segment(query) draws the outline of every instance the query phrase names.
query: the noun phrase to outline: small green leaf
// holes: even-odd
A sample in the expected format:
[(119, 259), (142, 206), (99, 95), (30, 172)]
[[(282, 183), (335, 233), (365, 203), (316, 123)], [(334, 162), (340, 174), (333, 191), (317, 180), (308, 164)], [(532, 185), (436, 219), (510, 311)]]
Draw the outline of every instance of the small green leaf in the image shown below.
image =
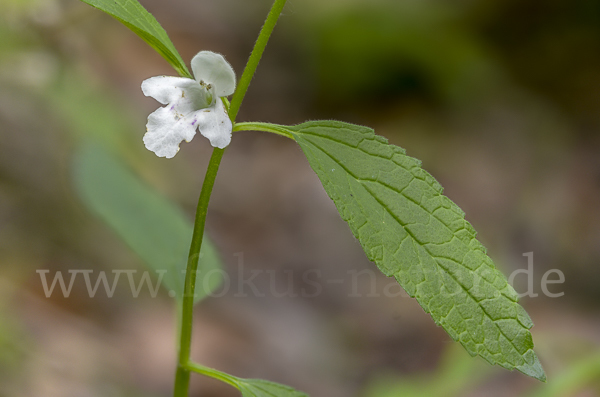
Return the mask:
[(188, 368), (192, 371), (214, 378), (231, 385), (241, 391), (243, 397), (308, 397), (307, 394), (296, 390), (288, 386), (260, 379), (250, 379), (240, 378), (217, 370), (194, 363), (189, 363)]
[(516, 369), (529, 376), (544, 381), (545, 375), (541, 365), (533, 350), (533, 342), (529, 330), (534, 325), (526, 312), (517, 302), (518, 296), (487, 255), (485, 249), (477, 239), (475, 230), (464, 218), (464, 212), (442, 193), (442, 187), (431, 175), (422, 169), (420, 161), (406, 155), (402, 148), (388, 144), (386, 139), (376, 135), (370, 128), (334, 121), (315, 121), (289, 127), (269, 125), (272, 130), (287, 130), (299, 144), (328, 194), (362, 246), (370, 260), (374, 261), (385, 275), (395, 277), (411, 297), (415, 297), (424, 310), (472, 355), (479, 355), (492, 364), (497, 364), (508, 369)]
[[(146, 185), (126, 167), (98, 145), (86, 145), (77, 154), (74, 161), (74, 180), (75, 186), (82, 200), (90, 210), (102, 218), (152, 270), (162, 272), (166, 271), (162, 279), (162, 285), (175, 294), (179, 299), (182, 295), (188, 252), (192, 234), (192, 225), (177, 207)], [(219, 256), (209, 240), (205, 237), (203, 242), (197, 276), (195, 301), (197, 302), (220, 286), (222, 274)]]
[(152, 14), (151, 14), (136, 0), (81, 0), (81, 1), (109, 14), (121, 22), (144, 40), (169, 62), (181, 76), (190, 78), (192, 77), (184, 62), (165, 31)]
[(307, 393), (300, 392), (290, 387), (281, 384), (259, 379), (242, 379), (238, 378), (238, 385), (243, 397), (307, 397)]

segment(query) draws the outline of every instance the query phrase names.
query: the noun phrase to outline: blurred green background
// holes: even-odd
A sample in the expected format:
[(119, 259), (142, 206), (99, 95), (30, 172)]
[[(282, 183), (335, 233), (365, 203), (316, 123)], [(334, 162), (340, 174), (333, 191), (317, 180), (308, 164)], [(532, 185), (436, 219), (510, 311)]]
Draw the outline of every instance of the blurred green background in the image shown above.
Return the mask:
[[(507, 275), (528, 265), (524, 253), (534, 252), (533, 289), (538, 296), (521, 299), (537, 326), (532, 329), (537, 352), (549, 376), (547, 385), (469, 357), (406, 295), (389, 297), (395, 281), (361, 272), (376, 267), (368, 262), (294, 142), (267, 133), (237, 132), (227, 150), (211, 202), (206, 230), (221, 257), (227, 276), (220, 290), (196, 307), (193, 357), (199, 362), (242, 377), (258, 377), (289, 384), (316, 397), (461, 396), (600, 396), (600, 52), (600, 1), (462, 0), (447, 1), (361, 0), (289, 0), (237, 119), (292, 124), (309, 119), (333, 118), (370, 126), (415, 157), (444, 185), (446, 194), (463, 209), (500, 269)], [(145, 270), (142, 260), (110, 227), (89, 210), (90, 202), (76, 192), (86, 178), (74, 160), (90, 142), (108, 153), (163, 199), (155, 199), (191, 220), (211, 148), (200, 135), (172, 160), (159, 159), (141, 144), (147, 116), (159, 104), (141, 94), (140, 81), (159, 74), (174, 75), (167, 63), (134, 34), (113, 19), (75, 0), (1, 0), (0, 9), (0, 396), (170, 396), (175, 360), (174, 304), (165, 291), (153, 297), (145, 290), (135, 299), (124, 277), (110, 298), (102, 289), (92, 298), (80, 278), (67, 299), (56, 291), (47, 299), (37, 270), (46, 269), (49, 276), (75, 269), (111, 272), (120, 269)], [(224, 53), (239, 76), (270, 5), (269, 0), (148, 0), (141, 2), (161, 22), (186, 62), (201, 49)], [(236, 396), (235, 389), (198, 376), (193, 379), (191, 396)], [(549, 292), (565, 294), (551, 299), (541, 289), (542, 276), (551, 268), (563, 271), (565, 283), (548, 285)], [(514, 278), (518, 293), (528, 290), (524, 274)], [(123, 193), (114, 189), (103, 193), (118, 200)], [(142, 217), (142, 210), (125, 212), (121, 216)], [(171, 232), (167, 225), (152, 236)], [(135, 237), (144, 244), (143, 228)]]

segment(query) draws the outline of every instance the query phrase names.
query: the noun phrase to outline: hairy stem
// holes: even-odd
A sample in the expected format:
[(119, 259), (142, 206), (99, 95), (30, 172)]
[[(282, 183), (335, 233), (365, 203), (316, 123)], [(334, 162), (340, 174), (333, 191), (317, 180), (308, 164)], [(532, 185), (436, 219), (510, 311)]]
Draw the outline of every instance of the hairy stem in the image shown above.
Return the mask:
[(174, 397), (187, 397), (188, 391), (190, 372), (187, 365), (190, 360), (194, 298), (197, 267), (203, 238), (208, 205), (220, 163), (224, 153), (224, 149), (215, 148), (212, 153), (200, 195), (195, 218), (193, 234), (188, 258), (182, 302), (180, 335), (178, 364), (176, 375), (174, 390)]
[(287, 0), (275, 0), (263, 26), (239, 82), (236, 90), (232, 98), (229, 114), (232, 121), (236, 119), (238, 112), (247, 90), (253, 77), (266, 46), (279, 17)]

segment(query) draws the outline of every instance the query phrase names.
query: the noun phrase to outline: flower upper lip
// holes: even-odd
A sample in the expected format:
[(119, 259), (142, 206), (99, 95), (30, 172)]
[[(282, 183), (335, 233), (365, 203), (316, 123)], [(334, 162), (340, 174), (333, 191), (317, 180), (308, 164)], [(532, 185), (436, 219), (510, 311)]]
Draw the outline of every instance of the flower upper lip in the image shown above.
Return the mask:
[(198, 128), (202, 135), (209, 139), (212, 146), (220, 148), (226, 147), (231, 142), (232, 123), (220, 98), (233, 94), (236, 85), (235, 74), (232, 68), (222, 55), (208, 51), (201, 51), (190, 61), (195, 80), (183, 77), (159, 76), (144, 80), (141, 87), (144, 95), (152, 97), (165, 106), (159, 108), (148, 116), (147, 131), (143, 139), (146, 147), (160, 157), (172, 158), (178, 152), (180, 143), (184, 140), (188, 142), (194, 137)]

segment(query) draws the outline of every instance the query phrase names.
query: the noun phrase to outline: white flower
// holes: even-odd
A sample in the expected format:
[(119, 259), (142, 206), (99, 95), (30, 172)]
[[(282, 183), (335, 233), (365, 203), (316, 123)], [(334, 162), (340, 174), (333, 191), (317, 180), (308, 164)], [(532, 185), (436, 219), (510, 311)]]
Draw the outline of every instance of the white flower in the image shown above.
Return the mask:
[(146, 147), (160, 157), (172, 158), (179, 150), (179, 145), (184, 139), (188, 142), (194, 137), (198, 128), (201, 134), (207, 138), (213, 147), (224, 148), (231, 142), (232, 124), (220, 98), (233, 94), (236, 84), (234, 71), (222, 55), (207, 51), (201, 51), (191, 60), (191, 67), (196, 80), (182, 77), (159, 76), (146, 79), (141, 86), (144, 95), (152, 97), (166, 106), (158, 109), (148, 116), (147, 131), (143, 138)]

